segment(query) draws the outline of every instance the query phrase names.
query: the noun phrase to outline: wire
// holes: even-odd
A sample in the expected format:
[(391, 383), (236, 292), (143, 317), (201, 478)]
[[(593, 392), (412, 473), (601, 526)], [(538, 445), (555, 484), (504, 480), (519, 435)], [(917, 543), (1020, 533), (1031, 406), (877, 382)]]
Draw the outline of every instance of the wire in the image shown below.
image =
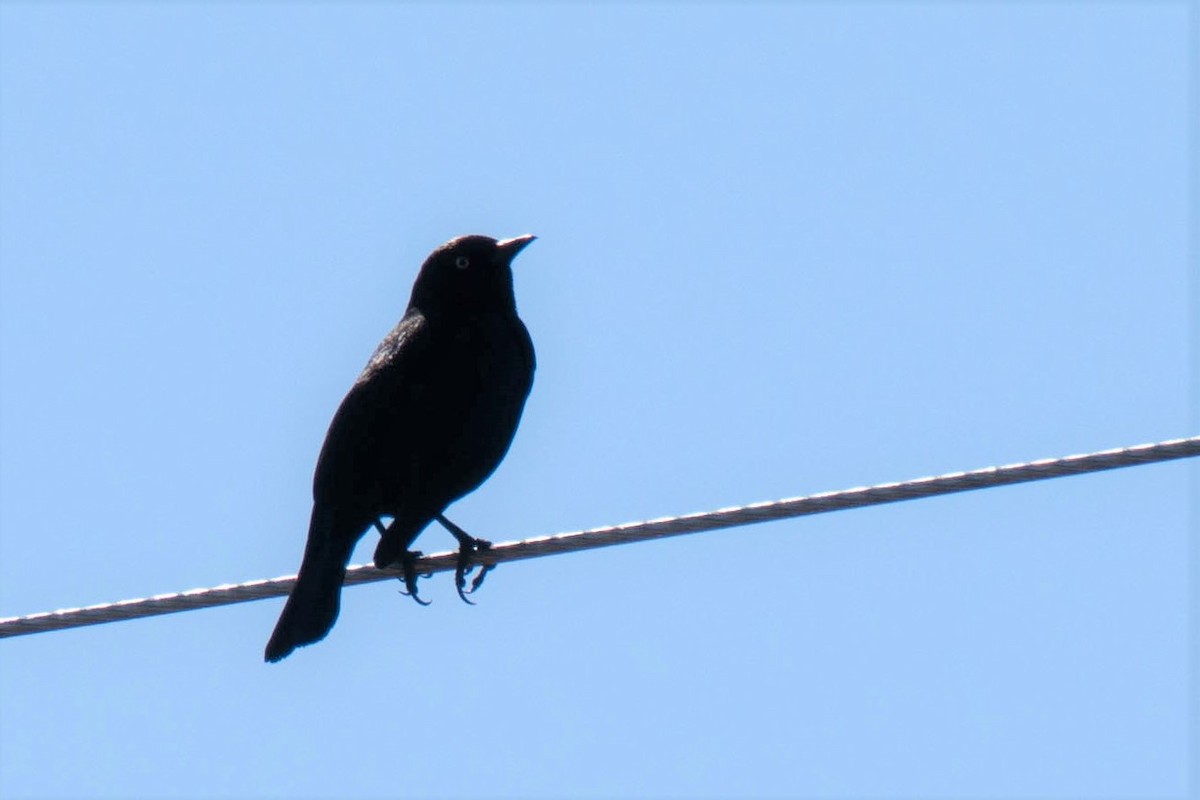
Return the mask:
[[(1048, 459), (799, 497), (692, 514), (496, 544), (476, 556), (479, 562), (494, 564), (833, 511), (1178, 459), (1200, 455), (1200, 436), (1053, 459)], [(287, 595), (295, 583), (295, 575), (274, 578), (19, 617), (0, 618), (0, 638), (198, 609)], [(398, 578), (399, 571), (364, 565), (349, 567), (345, 581), (346, 586)], [(445, 552), (418, 559), (415, 568), (420, 574), (450, 571), (456, 568), (457, 552)]]

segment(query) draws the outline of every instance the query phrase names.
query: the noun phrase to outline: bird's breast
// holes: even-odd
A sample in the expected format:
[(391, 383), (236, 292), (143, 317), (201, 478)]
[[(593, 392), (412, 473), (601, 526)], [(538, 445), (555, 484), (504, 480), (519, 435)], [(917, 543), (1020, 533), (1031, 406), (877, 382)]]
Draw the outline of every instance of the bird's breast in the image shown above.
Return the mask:
[(415, 424), (410, 441), (412, 446), (402, 457), (408, 471), (415, 470), (437, 485), (447, 487), (454, 498), (473, 489), (495, 469), (511, 445), (532, 382), (534, 368), (532, 348), (523, 325), (517, 319), (485, 318), (436, 331), (435, 346), (430, 349), (434, 356), (427, 364), (417, 386), (406, 386), (407, 400), (401, 405), (420, 407), (424, 413), (409, 417)]

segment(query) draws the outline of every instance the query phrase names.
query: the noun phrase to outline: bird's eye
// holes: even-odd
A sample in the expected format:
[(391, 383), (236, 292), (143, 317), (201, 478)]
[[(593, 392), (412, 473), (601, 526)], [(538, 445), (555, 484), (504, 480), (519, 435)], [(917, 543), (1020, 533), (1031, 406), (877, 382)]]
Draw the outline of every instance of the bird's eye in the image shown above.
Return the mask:
[(455, 266), (459, 269), (466, 269), (470, 264), (470, 260), (465, 256), (458, 256), (455, 260)]

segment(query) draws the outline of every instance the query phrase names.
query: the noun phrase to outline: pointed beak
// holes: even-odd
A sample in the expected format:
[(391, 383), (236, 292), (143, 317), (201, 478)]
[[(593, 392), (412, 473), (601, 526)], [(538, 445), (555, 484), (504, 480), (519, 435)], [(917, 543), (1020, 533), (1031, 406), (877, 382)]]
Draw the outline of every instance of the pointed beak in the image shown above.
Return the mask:
[(527, 234), (498, 241), (496, 245), (497, 250), (501, 252), (507, 261), (511, 262), (520, 251), (537, 238), (535, 235)]

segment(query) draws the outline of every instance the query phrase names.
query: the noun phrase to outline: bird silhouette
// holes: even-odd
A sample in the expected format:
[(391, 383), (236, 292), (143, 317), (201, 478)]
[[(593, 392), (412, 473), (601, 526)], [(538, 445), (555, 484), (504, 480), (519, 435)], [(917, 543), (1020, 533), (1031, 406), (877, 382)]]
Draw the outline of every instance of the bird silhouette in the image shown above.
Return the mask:
[[(380, 344), (335, 413), (319, 456), (313, 480), (313, 507), (307, 541), (298, 577), (266, 648), (265, 659), (271, 663), (327, 636), (338, 616), (341, 587), (354, 546), (371, 526), (383, 533), (373, 556), (376, 567), (401, 566), (408, 592), (417, 600), (413, 563), (420, 554), (409, 547), (430, 521), (438, 520), (460, 543), (456, 587), (465, 601), (465, 575), (488, 542), (471, 536), (443, 516), (447, 506), (479, 486), (497, 468), (512, 441), (534, 378), (535, 362), (532, 340), (517, 314), (511, 262), (535, 237), (529, 234), (499, 241), (479, 234), (454, 238), (433, 251), (421, 266), (404, 316)], [(475, 579), (472, 590), (481, 583), (486, 567)]]

